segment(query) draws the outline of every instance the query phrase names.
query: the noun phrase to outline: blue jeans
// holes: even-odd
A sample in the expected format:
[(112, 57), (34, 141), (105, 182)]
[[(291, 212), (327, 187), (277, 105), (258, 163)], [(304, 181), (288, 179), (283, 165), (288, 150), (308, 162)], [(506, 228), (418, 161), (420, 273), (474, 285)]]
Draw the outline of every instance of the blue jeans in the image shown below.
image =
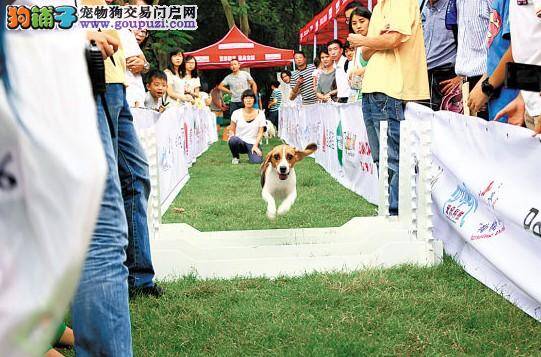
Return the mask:
[(233, 136), (229, 139), (228, 143), (233, 157), (238, 159), (241, 153), (244, 154), (244, 153), (248, 154), (249, 162), (257, 164), (262, 163), (263, 157), (256, 154), (252, 152), (253, 144), (249, 144), (245, 142), (237, 136)]
[(118, 153), (118, 167), (128, 227), (128, 242), (126, 265), (129, 271), (128, 283), (130, 288), (137, 287), (149, 287), (154, 285), (153, 281), (154, 273), (151, 256), (147, 218), (147, 207), (150, 189), (149, 169), (145, 154), (137, 136), (133, 123), (133, 118), (125, 97), (125, 87), (121, 84), (108, 84), (106, 95), (108, 106), (117, 134), (114, 140)]
[(128, 243), (128, 231), (113, 143), (101, 101), (99, 98), (97, 102), (99, 131), (107, 161), (108, 171), (107, 178), (100, 209), (94, 232), (88, 250), (81, 277), (72, 305), (72, 322), (75, 335), (75, 349), (77, 356), (132, 356), (132, 345), (127, 281), (128, 271), (123, 262), (126, 258), (125, 249)]
[(363, 115), (368, 135), (369, 144), (371, 148), (372, 156), (374, 161), (379, 169), (379, 143), (380, 121), (388, 121), (388, 153), (389, 175), (389, 211), (391, 215), (398, 215), (398, 198), (399, 168), (400, 132), (400, 122), (405, 119), (404, 114), (404, 109), (402, 101), (388, 96), (382, 93), (365, 93), (362, 98), (363, 110)]

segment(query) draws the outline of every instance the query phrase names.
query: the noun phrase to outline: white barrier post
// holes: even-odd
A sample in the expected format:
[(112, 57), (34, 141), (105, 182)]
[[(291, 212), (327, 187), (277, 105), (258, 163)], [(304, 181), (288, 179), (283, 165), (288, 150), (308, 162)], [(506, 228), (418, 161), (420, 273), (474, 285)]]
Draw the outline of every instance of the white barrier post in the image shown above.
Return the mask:
[(415, 173), (416, 160), (414, 148), (415, 148), (415, 139), (410, 122), (405, 120), (400, 123), (400, 150), (399, 173), (399, 210), (400, 220), (404, 225), (413, 235), (417, 234), (417, 207), (416, 180), (416, 171)]
[(418, 207), (417, 238), (427, 244), (427, 263), (432, 265), (441, 263), (443, 259), (443, 243), (439, 240), (435, 240), (432, 234), (433, 227), (432, 192), (432, 179), (433, 175), (432, 154), (432, 120), (420, 123), (419, 167), (418, 182)]
[(154, 129), (149, 129), (141, 130), (140, 135), (140, 140), (147, 157), (149, 167), (149, 171), (151, 190), (148, 202), (147, 214), (147, 218), (149, 230), (149, 235), (153, 238), (159, 238), (159, 232), (161, 221), (160, 195), (159, 188), (159, 169), (157, 147), (156, 137)]

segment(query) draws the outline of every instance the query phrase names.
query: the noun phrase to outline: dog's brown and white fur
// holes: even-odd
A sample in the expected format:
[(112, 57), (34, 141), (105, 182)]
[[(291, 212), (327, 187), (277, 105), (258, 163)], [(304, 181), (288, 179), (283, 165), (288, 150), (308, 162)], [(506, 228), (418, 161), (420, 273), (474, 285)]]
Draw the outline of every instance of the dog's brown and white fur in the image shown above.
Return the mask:
[[(304, 150), (300, 151), (289, 145), (281, 145), (274, 148), (268, 153), (264, 162), (261, 167), (261, 175), (262, 197), (267, 202), (267, 217), (270, 219), (275, 219), (277, 214), (282, 215), (288, 212), (297, 198), (296, 185), (296, 176), (294, 168), (295, 164), (313, 153), (317, 150), (317, 144), (309, 144)], [(283, 200), (278, 208), (276, 206), (276, 200)]]

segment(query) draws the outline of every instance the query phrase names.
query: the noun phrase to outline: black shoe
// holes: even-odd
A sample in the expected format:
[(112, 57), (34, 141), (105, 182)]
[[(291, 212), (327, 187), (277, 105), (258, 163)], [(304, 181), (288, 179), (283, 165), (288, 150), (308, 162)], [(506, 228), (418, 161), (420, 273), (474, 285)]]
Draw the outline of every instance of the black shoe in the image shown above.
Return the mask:
[(164, 292), (163, 288), (162, 288), (156, 284), (152, 285), (154, 286), (144, 287), (130, 287), (129, 290), (129, 297), (132, 298), (139, 296), (147, 296), (160, 297), (162, 296)]

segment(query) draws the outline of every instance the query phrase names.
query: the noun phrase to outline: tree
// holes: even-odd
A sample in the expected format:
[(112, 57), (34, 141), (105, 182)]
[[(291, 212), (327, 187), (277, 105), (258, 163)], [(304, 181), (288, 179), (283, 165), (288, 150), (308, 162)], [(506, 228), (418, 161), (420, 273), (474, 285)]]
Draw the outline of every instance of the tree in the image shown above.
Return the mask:
[(230, 28), (231, 29), (235, 24), (232, 8), (228, 0), (220, 0), (226, 17), (229, 29)]

